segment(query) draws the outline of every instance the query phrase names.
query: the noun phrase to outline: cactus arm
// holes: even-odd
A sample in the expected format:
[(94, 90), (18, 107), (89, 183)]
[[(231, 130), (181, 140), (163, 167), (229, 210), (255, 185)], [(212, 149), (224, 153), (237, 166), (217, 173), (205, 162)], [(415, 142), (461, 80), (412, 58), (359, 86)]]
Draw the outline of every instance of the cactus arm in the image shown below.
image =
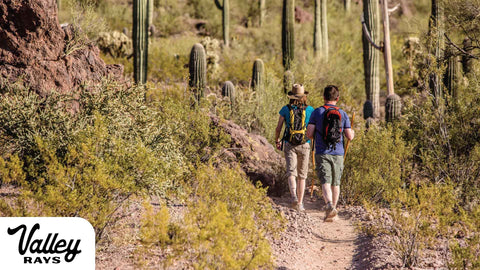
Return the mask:
[(215, 4), (218, 9), (223, 10), (224, 7), (222, 6), (218, 0), (214, 0)]
[(367, 28), (364, 18), (364, 14), (362, 12), (361, 16), (361, 20), (363, 32), (368, 41), (374, 48), (379, 50), (383, 52), (384, 51), (384, 47), (383, 44), (379, 45), (376, 44), (373, 40), (368, 29)]

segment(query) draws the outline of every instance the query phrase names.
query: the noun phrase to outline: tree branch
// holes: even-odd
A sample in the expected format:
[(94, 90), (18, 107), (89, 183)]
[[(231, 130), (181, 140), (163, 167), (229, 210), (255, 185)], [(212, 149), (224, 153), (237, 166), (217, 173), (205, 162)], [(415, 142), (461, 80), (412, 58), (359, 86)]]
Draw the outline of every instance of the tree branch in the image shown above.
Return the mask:
[(363, 32), (365, 36), (371, 45), (375, 48), (383, 52), (384, 48), (383, 45), (380, 45), (380, 46), (376, 44), (375, 43), (372, 39), (368, 29), (367, 28), (364, 18), (364, 14), (362, 12), (361, 19), (361, 20)]
[(218, 0), (214, 0), (215, 4), (216, 5), (218, 9), (223, 10), (223, 7)]
[(445, 32), (444, 35), (447, 40), (447, 43), (452, 46), (456, 48), (456, 49), (462, 53), (471, 57), (478, 60), (479, 59), (480, 59), (479, 57), (468, 52), (461, 48), (457, 45), (451, 41), (451, 40)]

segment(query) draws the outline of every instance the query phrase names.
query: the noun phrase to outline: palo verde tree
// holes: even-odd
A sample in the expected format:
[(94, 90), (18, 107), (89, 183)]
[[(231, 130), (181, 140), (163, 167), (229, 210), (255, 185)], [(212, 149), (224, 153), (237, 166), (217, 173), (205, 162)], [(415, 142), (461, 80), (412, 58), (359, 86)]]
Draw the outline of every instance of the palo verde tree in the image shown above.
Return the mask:
[[(379, 64), (380, 54), (379, 50), (376, 49), (374, 44), (378, 44), (380, 40), (380, 20), (379, 5), (377, 0), (363, 0), (363, 29), (364, 35), (362, 35), (363, 47), (363, 55), (364, 71), (365, 83), (366, 99), (370, 102), (373, 109), (373, 113), (372, 117), (376, 118), (379, 117), (380, 107), (380, 95)], [(372, 42), (368, 42), (370, 37)]]
[(294, 47), (295, 43), (294, 34), (294, 14), (295, 0), (283, 0), (282, 26), (282, 46), (283, 64), (285, 71), (291, 69), (291, 66), (294, 59)]
[(229, 45), (229, 0), (223, 0), (223, 5), (220, 4), (219, 0), (215, 0), (215, 3), (218, 9), (220, 9), (222, 12), (222, 19), (223, 37), (224, 43), (227, 48)]
[(259, 26), (261, 27), (263, 25), (265, 18), (266, 9), (266, 5), (265, 1), (267, 0), (259, 0)]
[(133, 27), (132, 34), (133, 44), (134, 54), (133, 52), (134, 60), (134, 77), (135, 83), (140, 84), (145, 84), (147, 79), (148, 57), (148, 25), (149, 21), (148, 10), (148, 0), (133, 0)]

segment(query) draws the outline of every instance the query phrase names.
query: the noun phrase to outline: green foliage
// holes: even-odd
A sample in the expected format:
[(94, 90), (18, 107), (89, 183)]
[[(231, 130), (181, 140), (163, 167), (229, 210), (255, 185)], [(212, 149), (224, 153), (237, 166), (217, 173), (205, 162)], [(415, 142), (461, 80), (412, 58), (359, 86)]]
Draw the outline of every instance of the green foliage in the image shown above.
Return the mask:
[(179, 250), (195, 269), (249, 269), (268, 268), (272, 266), (270, 247), (266, 235), (274, 235), (282, 229), (283, 223), (279, 215), (272, 207), (266, 195), (266, 189), (256, 188), (249, 183), (244, 174), (237, 169), (216, 169), (211, 166), (200, 166), (194, 176), (195, 181), (192, 188), (192, 198), (189, 204), (189, 209), (181, 225), (181, 231), (176, 241), (175, 249)]
[(347, 204), (358, 204), (364, 202), (385, 205), (392, 192), (403, 185), (409, 169), (407, 166), (411, 155), (411, 148), (402, 140), (401, 133), (395, 130), (391, 127), (377, 127), (373, 126), (366, 132), (364, 128), (356, 129), (356, 138), (351, 142), (348, 155), (345, 161), (345, 165), (342, 182), (342, 187), (341, 200)]

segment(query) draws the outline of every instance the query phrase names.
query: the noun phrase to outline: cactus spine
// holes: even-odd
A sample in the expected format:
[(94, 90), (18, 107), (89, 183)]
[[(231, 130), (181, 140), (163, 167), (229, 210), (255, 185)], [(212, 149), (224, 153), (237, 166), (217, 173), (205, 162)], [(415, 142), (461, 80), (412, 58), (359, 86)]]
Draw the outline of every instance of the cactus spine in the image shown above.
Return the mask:
[(148, 0), (133, 0), (133, 31), (132, 35), (134, 51), (134, 77), (135, 83), (140, 84), (145, 84), (147, 79), (148, 57)]
[[(362, 35), (363, 47), (363, 53), (364, 71), (365, 83), (366, 99), (371, 102), (373, 109), (373, 113), (372, 117), (378, 118), (380, 114), (380, 94), (379, 65), (380, 53), (368, 40), (365, 35)], [(363, 3), (363, 9), (365, 24), (371, 38), (374, 43), (378, 44), (380, 39), (380, 21), (379, 4), (377, 0), (365, 0)]]
[(253, 66), (251, 86), (254, 91), (261, 90), (263, 90), (264, 76), (264, 64), (262, 60), (260, 59), (256, 59)]
[(207, 72), (206, 63), (206, 56), (204, 48), (199, 42), (193, 46), (190, 54), (189, 71), (189, 88), (193, 91), (196, 103), (198, 104), (200, 100), (204, 95), (204, 91), (206, 84), (206, 70)]
[(396, 120), (398, 120), (401, 114), (401, 99), (398, 95), (394, 94), (392, 94), (387, 97), (385, 107), (385, 120), (388, 122), (393, 122)]
[(283, 82), (284, 86), (284, 93), (286, 94), (291, 90), (294, 83), (294, 74), (289, 70), (284, 73), (284, 78)]
[(265, 0), (259, 0), (259, 26), (262, 26), (264, 22), (265, 18), (266, 8), (265, 4)]
[(223, 0), (223, 7), (220, 3), (219, 0), (215, 0), (215, 3), (218, 9), (222, 10), (222, 20), (223, 34), (223, 38), (225, 46), (229, 47), (229, 0)]
[(321, 28), (321, 9), (320, 0), (315, 0), (315, 4), (314, 9), (315, 9), (314, 16), (314, 44), (313, 42), (314, 52), (315, 56), (318, 57), (319, 53), (320, 50), (321, 52), (322, 46), (322, 38), (321, 33), (322, 35)]
[(328, 54), (329, 50), (328, 39), (327, 15), (327, 0), (321, 0), (321, 21), (322, 41), (322, 56), (325, 61), (328, 61)]
[(230, 103), (232, 107), (235, 105), (235, 89), (233, 83), (230, 81), (226, 81), (228, 82), (225, 82), (222, 88), (222, 96), (227, 97), (230, 99)]
[[(443, 51), (445, 46), (444, 35), (443, 9), (443, 0), (432, 0), (432, 8), (431, 15), (429, 23), (429, 34), (433, 41), (435, 59), (436, 59), (438, 70), (441, 66), (440, 62), (443, 57)], [(442, 97), (443, 93), (442, 86), (438, 72), (434, 72), (430, 75), (429, 82), (431, 91), (434, 96), (437, 104), (438, 103), (437, 99)]]
[(283, 0), (282, 27), (282, 43), (283, 65), (285, 70), (290, 70), (292, 63), (294, 59), (294, 17), (294, 12), (295, 0)]

